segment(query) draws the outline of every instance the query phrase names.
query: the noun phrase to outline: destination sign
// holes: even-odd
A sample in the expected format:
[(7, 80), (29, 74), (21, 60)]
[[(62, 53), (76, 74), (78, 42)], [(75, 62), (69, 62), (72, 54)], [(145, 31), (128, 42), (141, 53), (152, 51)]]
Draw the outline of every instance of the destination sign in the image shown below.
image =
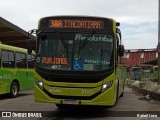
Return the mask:
[(55, 64), (64, 65), (69, 64), (67, 62), (67, 58), (62, 58), (48, 57), (42, 57), (42, 63), (45, 64)]
[(91, 28), (95, 28), (99, 29), (97, 28), (102, 28), (104, 27), (103, 22), (104, 21), (96, 20), (83, 20), (79, 19), (81, 20), (75, 19), (53, 19), (49, 21), (51, 29), (52, 28), (87, 28), (87, 29)]

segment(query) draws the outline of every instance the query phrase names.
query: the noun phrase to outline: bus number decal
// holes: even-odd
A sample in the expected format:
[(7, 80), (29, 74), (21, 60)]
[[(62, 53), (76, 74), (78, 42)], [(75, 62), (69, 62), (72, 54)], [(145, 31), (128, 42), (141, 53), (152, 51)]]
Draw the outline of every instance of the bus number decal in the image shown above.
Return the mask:
[(93, 92), (94, 91), (90, 90), (83, 89), (82, 92), (82, 94), (92, 94)]
[(11, 76), (13, 75), (9, 74), (4, 74), (0, 76), (0, 79), (11, 79)]
[(53, 69), (61, 69), (61, 65), (54, 65), (50, 67)]

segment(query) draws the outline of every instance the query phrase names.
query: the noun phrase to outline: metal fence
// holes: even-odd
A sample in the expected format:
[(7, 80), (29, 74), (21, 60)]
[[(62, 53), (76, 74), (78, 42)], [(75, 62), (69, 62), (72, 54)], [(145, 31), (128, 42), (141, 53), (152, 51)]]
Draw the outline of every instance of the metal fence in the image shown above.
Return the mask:
[(127, 74), (126, 78), (129, 80), (135, 80), (136, 81), (137, 80), (142, 82), (147, 83), (150, 81), (155, 82), (157, 82), (158, 78), (158, 72), (157, 71), (153, 72), (150, 70), (143, 70), (140, 72), (127, 72)]

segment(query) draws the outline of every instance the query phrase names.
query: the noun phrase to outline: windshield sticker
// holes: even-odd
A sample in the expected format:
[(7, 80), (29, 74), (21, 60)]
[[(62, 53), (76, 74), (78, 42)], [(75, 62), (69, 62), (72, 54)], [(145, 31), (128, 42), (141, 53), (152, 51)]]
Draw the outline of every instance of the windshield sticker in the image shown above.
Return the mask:
[(47, 57), (42, 57), (42, 63), (45, 64), (54, 64), (67, 65), (68, 61), (67, 63), (67, 58), (61, 58)]
[(83, 70), (83, 61), (81, 60), (74, 60), (73, 63), (73, 69), (76, 70)]
[[(112, 42), (113, 40), (111, 36), (107, 37), (107, 35), (93, 35), (93, 36), (88, 38), (89, 41), (98, 42), (102, 42), (100, 41), (105, 42)], [(76, 34), (75, 39), (76, 40), (85, 40), (86, 36), (85, 36), (81, 34)]]
[(61, 69), (61, 65), (54, 65), (50, 67), (55, 70), (55, 69), (58, 70), (56, 69)]
[(73, 44), (73, 40), (68, 40), (68, 44), (72, 44), (71, 45)]
[(96, 64), (101, 64), (99, 63), (106, 64), (110, 64), (110, 62), (109, 61), (101, 60), (101, 63), (100, 60), (91, 60), (85, 59), (84, 61), (85, 63)]
[(84, 64), (83, 66), (83, 70), (93, 70), (94, 69), (93, 64)]

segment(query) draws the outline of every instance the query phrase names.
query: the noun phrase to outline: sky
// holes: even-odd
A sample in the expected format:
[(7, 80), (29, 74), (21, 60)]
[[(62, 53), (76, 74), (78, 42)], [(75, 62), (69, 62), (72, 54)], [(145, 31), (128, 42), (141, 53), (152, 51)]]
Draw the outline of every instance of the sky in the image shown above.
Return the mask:
[(149, 49), (156, 48), (158, 43), (158, 0), (0, 0), (0, 16), (5, 19), (23, 29), (26, 31), (37, 28), (39, 19), (42, 17), (58, 15), (83, 15), (96, 16), (112, 18), (121, 23), (120, 27), (122, 34), (122, 38), (125, 49)]

